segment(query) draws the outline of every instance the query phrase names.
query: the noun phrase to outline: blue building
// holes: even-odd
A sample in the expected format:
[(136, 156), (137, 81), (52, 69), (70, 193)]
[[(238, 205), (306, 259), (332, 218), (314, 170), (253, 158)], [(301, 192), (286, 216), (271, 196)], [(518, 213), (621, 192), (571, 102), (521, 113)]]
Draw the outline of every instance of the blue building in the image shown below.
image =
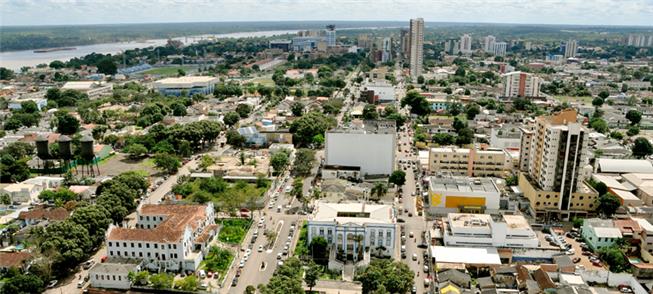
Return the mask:
[(246, 140), (246, 144), (252, 146), (264, 146), (267, 144), (267, 140), (266, 136), (260, 133), (255, 127), (251, 126), (247, 127), (242, 127), (237, 130), (240, 135), (243, 136)]

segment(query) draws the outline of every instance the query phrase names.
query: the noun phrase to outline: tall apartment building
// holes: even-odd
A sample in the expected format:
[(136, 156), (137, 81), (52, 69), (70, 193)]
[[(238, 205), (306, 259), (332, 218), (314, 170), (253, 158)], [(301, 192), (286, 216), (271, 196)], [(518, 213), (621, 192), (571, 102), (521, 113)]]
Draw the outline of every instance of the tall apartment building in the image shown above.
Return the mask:
[(472, 37), (468, 34), (464, 34), (460, 39), (460, 51), (464, 54), (471, 54), (472, 52)]
[(326, 28), (325, 33), (327, 46), (330, 47), (335, 47), (336, 45), (336, 32), (335, 25), (327, 25)]
[(415, 79), (421, 75), (422, 75), (423, 63), (423, 53), (424, 31), (424, 21), (421, 17), (416, 19), (411, 19), (410, 22), (410, 76)]
[(381, 50), (382, 54), (381, 58), (381, 62), (387, 62), (392, 60), (392, 39), (388, 37), (382, 39), (381, 45)]
[(484, 46), (483, 48), (486, 53), (494, 53), (494, 46), (496, 42), (496, 38), (494, 36), (490, 35), (489, 35), (485, 37), (484, 38)]
[(577, 112), (573, 108), (553, 115), (536, 117), (533, 129), (530, 135), (530, 141), (524, 140), (520, 157), (528, 157), (527, 161), (528, 169), (519, 175), (519, 186), (525, 197), (529, 200), (534, 213), (539, 216), (549, 216), (553, 214), (563, 219), (569, 219), (572, 215), (584, 214), (595, 209), (597, 193), (584, 182), (591, 174), (592, 168), (589, 164), (588, 150), (589, 132), (581, 123), (577, 122)]
[(210, 202), (206, 205), (178, 205), (174, 204), (156, 205), (142, 205), (138, 207), (136, 228), (125, 228), (111, 225), (106, 234), (107, 250), (109, 258), (129, 258), (142, 260), (145, 267), (154, 270), (162, 269), (175, 271), (182, 270), (196, 271), (208, 250), (208, 245), (217, 233), (213, 204)]
[(540, 78), (532, 74), (517, 71), (515, 72), (510, 72), (502, 75), (503, 83), (502, 97), (539, 97), (540, 91), (540, 85), (541, 81)]
[(410, 54), (410, 31), (407, 29), (401, 29), (400, 32), (400, 41), (401, 55), (405, 58), (409, 56)]
[(493, 53), (497, 56), (506, 56), (507, 44), (506, 42), (497, 42), (494, 44), (494, 48)]
[(460, 44), (459, 39), (449, 39), (444, 42), (444, 50), (446, 54), (453, 55), (457, 55), (460, 51)]
[(653, 35), (649, 35), (633, 34), (628, 35), (627, 44), (628, 46), (641, 47), (653, 47)]
[(501, 149), (478, 150), (473, 148), (441, 147), (439, 148), (431, 148), (429, 152), (429, 161), (428, 165), (430, 174), (436, 174), (436, 172), (448, 172), (455, 176), (484, 177), (505, 177), (510, 171), (512, 167), (510, 157), (507, 152)]
[(575, 57), (577, 53), (578, 45), (576, 40), (568, 40), (561, 49), (564, 48), (564, 57), (566, 58)]

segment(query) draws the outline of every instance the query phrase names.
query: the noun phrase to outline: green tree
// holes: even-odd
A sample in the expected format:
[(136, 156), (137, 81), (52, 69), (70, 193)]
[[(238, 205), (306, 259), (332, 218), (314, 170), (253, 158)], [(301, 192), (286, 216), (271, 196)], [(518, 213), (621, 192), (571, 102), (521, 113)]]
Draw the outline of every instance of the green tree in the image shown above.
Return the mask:
[(622, 272), (627, 270), (630, 268), (630, 264), (628, 260), (622, 251), (618, 246), (608, 246), (610, 247), (605, 247), (598, 250), (599, 257), (607, 263), (611, 272)]
[(30, 101), (25, 101), (21, 103), (21, 111), (25, 113), (35, 113), (39, 112), (39, 109), (37, 104), (36, 103), (36, 102), (29, 100)]
[(631, 125), (635, 125), (639, 123), (640, 122), (642, 118), (642, 114), (640, 111), (633, 109), (627, 112), (625, 117), (631, 122)]
[(609, 97), (609, 92), (604, 90), (602, 91), (597, 95), (601, 98), (605, 100), (606, 99)]
[(186, 106), (183, 105), (183, 104), (175, 102), (170, 105), (171, 110), (172, 108), (173, 116), (186, 116), (187, 114)]
[(71, 221), (84, 227), (89, 233), (94, 248), (101, 245), (104, 239), (107, 228), (112, 221), (111, 216), (103, 207), (96, 205), (90, 205), (88, 206), (81, 207), (75, 210), (70, 218)]
[(58, 202), (62, 204), (69, 201), (77, 200), (78, 195), (66, 188), (60, 188), (55, 191), (51, 190), (43, 190), (38, 196), (41, 200), (45, 201), (49, 201), (57, 203)]
[(406, 180), (406, 175), (404, 171), (400, 170), (396, 170), (394, 171), (393, 171), (389, 178), (389, 182), (398, 186), (402, 186), (405, 184)]
[(627, 134), (629, 136), (633, 136), (638, 135), (640, 130), (639, 127), (635, 126), (631, 126), (627, 131), (626, 135)]
[(24, 274), (20, 273), (6, 280), (0, 292), (5, 294), (41, 293), (45, 290), (44, 287), (44, 283), (38, 276), (31, 274)]
[(87, 257), (91, 250), (93, 245), (92, 240), (86, 228), (69, 220), (59, 222), (55, 222), (48, 225), (45, 230), (40, 236), (40, 243), (39, 248), (42, 253), (47, 253), (54, 260), (53, 267), (53, 271), (64, 273), (73, 268)]
[(250, 285), (248, 285), (245, 290), (244, 293), (245, 294), (255, 294), (256, 292), (256, 288), (254, 286)]
[(277, 175), (281, 173), (285, 170), (289, 163), (289, 158), (288, 151), (284, 149), (284, 150), (275, 153), (271, 156), (270, 160), (270, 164), (273, 168), (274, 169), (274, 173)]
[(608, 125), (606, 121), (600, 118), (593, 118), (590, 122), (590, 127), (596, 131), (600, 133), (605, 133), (609, 131)]
[(226, 138), (227, 144), (228, 144), (234, 147), (238, 148), (242, 147), (245, 143), (247, 139), (243, 136), (242, 136), (238, 131), (231, 129), (226, 132)]
[(466, 127), (465, 127), (458, 132), (458, 136), (456, 139), (456, 144), (459, 145), (463, 145), (470, 144), (473, 142), (474, 138), (474, 132), (470, 129)]
[(150, 276), (149, 280), (152, 285), (153, 288), (158, 289), (171, 289), (173, 284), (174, 277), (170, 274), (166, 273), (157, 273), (159, 274), (154, 274)]
[(416, 91), (409, 91), (406, 95), (401, 101), (401, 106), (404, 107), (408, 105), (410, 108), (411, 113), (421, 116), (428, 114), (430, 111), (430, 106), (425, 97), (420, 94)]
[(293, 133), (293, 142), (299, 146), (309, 146), (313, 141), (314, 136), (319, 134), (324, 135), (327, 130), (336, 125), (336, 121), (333, 117), (327, 116), (319, 112), (312, 111), (305, 114), (301, 117), (293, 121), (290, 127), (290, 132)]
[(622, 135), (624, 134), (618, 131), (613, 131), (610, 133), (610, 137), (617, 140), (622, 140), (624, 136)]
[(97, 65), (97, 71), (104, 74), (109, 75), (113, 75), (117, 73), (117, 67), (114, 61), (109, 57), (107, 57), (99, 62)]
[(148, 154), (148, 150), (145, 146), (141, 144), (136, 143), (134, 144), (129, 145), (123, 149), (123, 153), (124, 152), (128, 154), (130, 159), (139, 159), (144, 156)]
[(378, 113), (376, 109), (376, 106), (371, 104), (366, 104), (363, 110), (363, 114), (362, 115), (363, 119), (368, 120), (374, 120), (378, 119)]
[(297, 150), (295, 154), (295, 159), (293, 163), (293, 170), (292, 168), (293, 175), (298, 176), (305, 177), (309, 176), (314, 165), (316, 161), (315, 156), (315, 151), (308, 149), (303, 148)]
[(315, 286), (318, 279), (320, 275), (321, 271), (319, 266), (313, 262), (309, 262), (304, 273), (304, 281), (309, 288), (309, 293), (312, 293), (312, 288)]
[(148, 285), (149, 281), (149, 277), (150, 275), (148, 271), (141, 271), (137, 272), (129, 272), (128, 274), (128, 278), (134, 285), (139, 286), (144, 286)]
[(367, 267), (357, 272), (355, 280), (362, 283), (363, 293), (372, 293), (381, 287), (385, 288), (388, 293), (407, 293), (413, 285), (414, 278), (415, 274), (409, 268), (405, 263), (392, 261), (385, 259), (380, 259), (378, 260), (372, 260)]
[(59, 60), (53, 60), (49, 65), (50, 68), (57, 69), (57, 70), (65, 67), (65, 63)]
[(643, 158), (653, 154), (653, 147), (650, 142), (646, 138), (640, 137), (636, 139), (635, 140), (632, 149), (633, 156), (637, 157), (638, 158)]
[(601, 107), (604, 103), (604, 99), (600, 97), (597, 97), (592, 100), (592, 105), (596, 107)]
[(450, 116), (456, 116), (458, 115), (462, 112), (463, 108), (462, 104), (461, 104), (457, 102), (453, 102), (448, 105), (447, 110)]
[(312, 239), (309, 245), (310, 253), (311, 251), (311, 258), (321, 264), (326, 264), (328, 261), (329, 252), (328, 251), (328, 242), (324, 237), (318, 236)]
[(159, 153), (154, 156), (154, 163), (157, 168), (170, 174), (176, 173), (181, 164), (180, 160), (175, 156), (171, 154)]
[(252, 111), (252, 107), (248, 104), (240, 103), (242, 104), (238, 104), (235, 111), (238, 113), (241, 118), (247, 118), (251, 112)]
[(175, 283), (175, 287), (180, 289), (184, 291), (195, 291), (198, 289), (199, 283), (198, 278), (194, 275), (189, 275), (178, 281)]
[(240, 116), (237, 112), (233, 112), (233, 111), (226, 114), (225, 113), (223, 120), (226, 126), (231, 127), (235, 125), (239, 121), (241, 117)]
[(372, 188), (370, 191), (370, 194), (371, 198), (378, 201), (379, 200), (387, 193), (388, 189), (388, 188), (386, 184), (381, 182), (377, 182)]
[(215, 158), (207, 154), (206, 154), (202, 156), (200, 160), (199, 166), (202, 170), (206, 170), (208, 167), (213, 165), (214, 163), (215, 165)]
[(474, 103), (470, 103), (465, 107), (465, 111), (467, 119), (469, 120), (473, 120), (477, 114), (478, 115), (480, 112), (480, 107), (478, 104)]
[(604, 214), (608, 217), (611, 217), (617, 210), (621, 205), (621, 201), (618, 197), (611, 193), (607, 193), (599, 197), (598, 202), (599, 202), (598, 207), (597, 206), (598, 210)]
[(10, 80), (14, 78), (14, 76), (15, 76), (13, 71), (4, 67), (0, 67), (0, 80)]
[(297, 117), (302, 116), (302, 115), (304, 111), (304, 105), (302, 102), (296, 101), (291, 106), (291, 111), (293, 115), (293, 116)]
[(57, 122), (57, 131), (63, 134), (70, 135), (74, 134), (78, 132), (80, 126), (80, 122), (73, 116), (66, 112), (60, 112), (56, 114)]

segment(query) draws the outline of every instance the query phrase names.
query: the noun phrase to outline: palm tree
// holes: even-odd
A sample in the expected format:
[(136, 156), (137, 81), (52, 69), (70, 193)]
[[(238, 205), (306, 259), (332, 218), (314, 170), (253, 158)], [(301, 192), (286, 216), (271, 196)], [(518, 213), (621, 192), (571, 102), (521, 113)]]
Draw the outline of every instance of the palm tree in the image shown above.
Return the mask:
[(380, 182), (376, 184), (375, 185), (371, 190), (371, 196), (375, 196), (373, 200), (378, 201), (381, 197), (387, 193), (388, 189), (386, 184), (381, 182)]

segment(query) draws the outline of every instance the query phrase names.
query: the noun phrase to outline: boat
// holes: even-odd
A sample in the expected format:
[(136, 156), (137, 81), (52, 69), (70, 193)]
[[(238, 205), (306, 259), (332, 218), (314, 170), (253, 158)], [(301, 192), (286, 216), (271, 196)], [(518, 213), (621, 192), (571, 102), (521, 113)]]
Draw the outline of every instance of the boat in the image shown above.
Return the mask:
[(51, 48), (43, 49), (39, 49), (32, 51), (35, 53), (45, 53), (59, 51), (68, 51), (75, 50), (78, 48), (72, 47), (60, 47), (56, 48)]

